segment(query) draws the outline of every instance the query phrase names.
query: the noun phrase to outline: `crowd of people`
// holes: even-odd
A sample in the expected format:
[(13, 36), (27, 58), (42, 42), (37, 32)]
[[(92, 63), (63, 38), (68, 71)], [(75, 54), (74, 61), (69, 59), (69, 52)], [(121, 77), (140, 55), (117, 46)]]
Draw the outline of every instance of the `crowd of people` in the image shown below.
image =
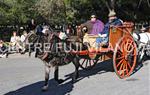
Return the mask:
[(37, 34), (38, 35), (42, 35), (46, 33), (47, 32), (56, 30), (59, 31), (63, 31), (65, 30), (65, 33), (69, 35), (74, 35), (75, 32), (74, 31), (71, 25), (71, 24), (66, 25), (65, 29), (64, 30), (62, 26), (61, 27), (58, 25), (57, 25), (53, 28), (56, 28), (52, 30), (50, 26), (51, 25), (43, 24), (36, 25), (34, 19), (32, 19), (28, 26), (28, 29), (23, 28), (25, 27), (20, 27), (20, 30), (22, 31), (17, 32), (19, 31), (14, 31), (12, 32), (12, 36), (10, 37), (10, 41), (6, 44), (3, 39), (0, 38), (0, 58), (5, 57), (9, 56), (8, 55), (8, 53), (19, 53), (24, 54), (26, 49), (25, 48), (25, 40), (28, 34), (29, 33), (33, 32)]
[[(87, 45), (86, 41), (89, 39), (87, 35), (98, 35), (98, 36), (95, 40), (96, 44), (95, 47), (98, 48), (102, 46), (108, 46), (109, 36), (109, 31), (111, 26), (119, 26), (123, 25), (123, 21), (116, 16), (116, 12), (114, 10), (110, 10), (109, 14), (108, 15), (108, 22), (105, 24), (100, 20), (97, 18), (96, 14), (92, 14), (90, 20), (80, 25), (80, 27), (82, 27), (81, 31), (85, 33), (83, 37), (83, 42), (86, 46)], [(24, 30), (21, 35), (22, 36), (19, 36), (17, 31), (13, 31), (12, 36), (11, 35), (9, 46), (11, 47), (7, 48), (9, 47), (5, 45), (2, 39), (0, 39), (0, 57), (7, 57), (8, 54), (7, 54), (9, 50), (15, 51), (21, 53), (22, 55), (25, 51), (25, 45), (24, 47), (25, 40), (28, 34), (27, 30)], [(36, 25), (34, 19), (32, 19), (29, 25), (28, 24), (29, 28), (30, 31), (34, 31), (37, 35), (41, 35), (47, 32), (48, 31), (52, 31), (52, 29), (48, 26), (50, 25), (41, 25), (43, 24)], [(79, 35), (76, 32), (78, 28), (73, 28), (70, 24), (66, 26), (68, 27), (59, 27), (61, 31), (65, 33), (67, 35)], [(145, 27), (144, 27), (140, 30), (146, 32), (150, 30), (149, 26)], [(55, 26), (56, 29), (58, 29), (58, 26)], [(138, 39), (136, 35), (134, 35), (136, 39), (137, 38)], [(64, 37), (59, 37), (62, 38)], [(63, 34), (62, 36), (64, 36)]]
[(9, 51), (13, 52), (13, 51), (23, 54), (25, 50), (24, 42), (27, 36), (27, 32), (25, 31), (22, 32), (24, 33), (20, 36), (19, 37), (16, 31), (13, 31), (13, 34), (10, 39), (10, 42), (7, 44), (6, 45), (2, 39), (0, 39), (0, 57), (6, 57), (9, 55), (7, 54), (11, 52)]

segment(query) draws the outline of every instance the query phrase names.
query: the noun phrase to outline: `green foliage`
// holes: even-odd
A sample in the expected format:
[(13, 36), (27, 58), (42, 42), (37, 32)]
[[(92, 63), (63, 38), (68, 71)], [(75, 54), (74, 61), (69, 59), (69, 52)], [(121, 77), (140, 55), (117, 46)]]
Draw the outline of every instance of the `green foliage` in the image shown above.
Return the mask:
[(19, 24), (24, 24), (30, 19), (34, 16), (35, 13), (31, 10), (32, 6), (35, 2), (37, 0), (6, 0), (0, 3), (3, 5), (6, 5), (1, 7), (0, 8), (1, 20), (0, 24), (14, 25)]
[(64, 23), (66, 20), (66, 13), (65, 9), (66, 11), (65, 4), (64, 0), (40, 0), (35, 4), (34, 8), (36, 12), (37, 11), (44, 19), (50, 23)]
[(0, 0), (0, 24), (3, 25), (14, 25), (19, 24), (17, 25), (26, 24), (30, 19), (34, 18), (38, 23), (46, 22), (45, 21), (49, 23), (60, 23), (58, 24), (64, 23), (68, 23), (75, 22), (80, 23), (78, 22), (83, 22), (89, 19), (90, 15), (94, 13), (95, 14), (97, 14), (98, 18), (105, 22), (107, 21), (108, 17), (108, 9), (106, 6), (105, 2), (108, 1), (109, 5), (112, 6), (113, 6), (111, 1), (115, 1), (115, 3), (114, 7), (117, 13), (117, 16), (122, 19), (125, 20), (130, 20), (138, 22), (138, 21), (145, 20), (149, 20), (150, 18), (150, 14), (149, 9), (150, 11), (150, 6), (148, 2), (147, 1), (149, 0)]

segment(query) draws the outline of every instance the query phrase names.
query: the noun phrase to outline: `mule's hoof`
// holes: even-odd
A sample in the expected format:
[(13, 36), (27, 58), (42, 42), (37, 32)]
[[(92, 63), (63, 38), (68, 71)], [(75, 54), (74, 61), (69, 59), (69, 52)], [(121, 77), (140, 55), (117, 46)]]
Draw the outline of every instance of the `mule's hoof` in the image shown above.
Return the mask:
[(48, 90), (48, 86), (44, 86), (42, 89), (42, 91), (47, 91)]
[(77, 82), (77, 78), (72, 78), (71, 82), (73, 83), (73, 84)]
[(72, 82), (71, 80), (72, 84), (76, 83), (76, 80), (72, 80)]
[(64, 82), (66, 80), (60, 79), (56, 81), (59, 83), (57, 84), (60, 84)]

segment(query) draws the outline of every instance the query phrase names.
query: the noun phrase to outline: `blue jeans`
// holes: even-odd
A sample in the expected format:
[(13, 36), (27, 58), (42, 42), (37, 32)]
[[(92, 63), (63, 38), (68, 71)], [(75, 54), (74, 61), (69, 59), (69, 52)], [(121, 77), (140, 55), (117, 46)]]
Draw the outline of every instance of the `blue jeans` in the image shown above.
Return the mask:
[(108, 42), (108, 39), (110, 38), (106, 37), (99, 37), (97, 38), (96, 39), (96, 47), (98, 48), (100, 44), (106, 44), (107, 46)]

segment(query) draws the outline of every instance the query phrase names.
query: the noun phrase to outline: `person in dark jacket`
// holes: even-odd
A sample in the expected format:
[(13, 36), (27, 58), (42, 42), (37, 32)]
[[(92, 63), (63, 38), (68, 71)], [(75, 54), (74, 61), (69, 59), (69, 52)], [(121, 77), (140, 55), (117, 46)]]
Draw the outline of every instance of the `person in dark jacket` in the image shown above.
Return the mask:
[(123, 24), (123, 21), (121, 19), (117, 18), (116, 14), (114, 10), (111, 10), (108, 16), (109, 17), (109, 21), (105, 24), (103, 31), (99, 32), (99, 36), (96, 40), (96, 43), (97, 47), (96, 45), (97, 49), (99, 46), (108, 45), (109, 35), (110, 26), (119, 26)]
[(31, 19), (31, 20), (28, 25), (28, 30), (30, 31), (34, 31), (36, 27), (36, 24), (34, 19)]
[(3, 40), (0, 39), (0, 58), (7, 57), (8, 55), (8, 49), (4, 44)]
[(42, 25), (37, 25), (36, 30), (36, 34), (41, 36), (42, 34), (43, 29)]

